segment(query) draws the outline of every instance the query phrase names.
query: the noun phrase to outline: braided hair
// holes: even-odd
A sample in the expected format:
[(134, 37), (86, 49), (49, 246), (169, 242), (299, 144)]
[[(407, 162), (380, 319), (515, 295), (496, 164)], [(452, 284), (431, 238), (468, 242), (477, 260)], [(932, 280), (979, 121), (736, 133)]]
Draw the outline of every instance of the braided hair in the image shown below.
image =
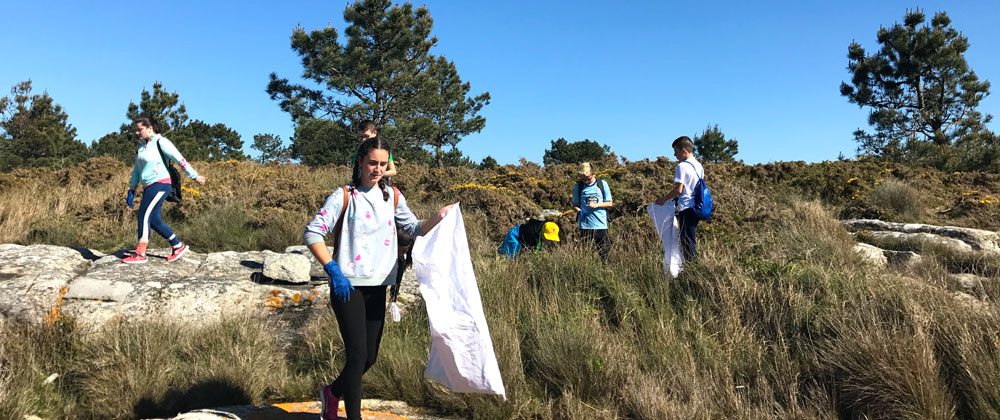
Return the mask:
[[(360, 185), (361, 171), (361, 162), (367, 158), (368, 153), (372, 150), (383, 150), (391, 154), (389, 143), (377, 136), (365, 140), (361, 143), (357, 151), (356, 159), (353, 163), (352, 180), (350, 188), (350, 192), (354, 191), (357, 185)], [(382, 191), (384, 200), (389, 201), (389, 194), (386, 188), (386, 179), (384, 176), (378, 180), (378, 188)]]

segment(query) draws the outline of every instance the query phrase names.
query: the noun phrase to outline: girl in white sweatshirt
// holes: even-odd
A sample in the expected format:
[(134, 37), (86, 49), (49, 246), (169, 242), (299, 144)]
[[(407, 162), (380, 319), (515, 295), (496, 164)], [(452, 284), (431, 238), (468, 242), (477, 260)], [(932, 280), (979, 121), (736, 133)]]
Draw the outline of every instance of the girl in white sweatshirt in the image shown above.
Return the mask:
[[(375, 363), (381, 338), (385, 318), (386, 286), (395, 283), (397, 264), (397, 228), (412, 236), (423, 235), (431, 230), (455, 204), (444, 207), (428, 219), (418, 220), (408, 207), (405, 198), (394, 189), (386, 187), (383, 177), (388, 165), (390, 152), (388, 143), (375, 136), (363, 142), (360, 147), (353, 168), (352, 183), (335, 190), (305, 230), (303, 240), (331, 278), (331, 305), (336, 316), (344, 344), (345, 364), (340, 374), (333, 383), (322, 387), (320, 394), (322, 405), (321, 419), (336, 419), (339, 400), (344, 399), (347, 419), (360, 419), (360, 408), (362, 375)], [(334, 234), (335, 256), (329, 254), (324, 238), (329, 233)]]

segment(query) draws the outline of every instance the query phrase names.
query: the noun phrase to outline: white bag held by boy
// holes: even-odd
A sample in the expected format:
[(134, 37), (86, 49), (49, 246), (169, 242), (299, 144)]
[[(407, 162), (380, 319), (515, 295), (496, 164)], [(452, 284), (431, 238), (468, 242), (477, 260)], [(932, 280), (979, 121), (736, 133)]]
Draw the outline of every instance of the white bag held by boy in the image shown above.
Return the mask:
[(647, 205), (646, 208), (653, 222), (655, 228), (661, 239), (665, 254), (664, 257), (664, 273), (675, 279), (683, 268), (683, 257), (679, 245), (679, 231), (678, 222), (675, 215), (675, 205), (673, 200), (669, 200), (663, 205), (658, 205), (654, 203)]
[(505, 390), (491, 340), (476, 279), (473, 270), (463, 219), (457, 204), (433, 230), (426, 235), (416, 238), (412, 254), (420, 291), (425, 301), (430, 324), (431, 346), (428, 363), (424, 373), (424, 377), (437, 381), (455, 392), (496, 394), (505, 397)]

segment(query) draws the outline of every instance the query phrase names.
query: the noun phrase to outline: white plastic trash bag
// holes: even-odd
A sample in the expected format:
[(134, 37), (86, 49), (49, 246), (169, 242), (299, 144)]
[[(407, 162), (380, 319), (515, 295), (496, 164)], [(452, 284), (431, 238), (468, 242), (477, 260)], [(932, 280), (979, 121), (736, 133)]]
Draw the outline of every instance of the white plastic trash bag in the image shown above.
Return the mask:
[(416, 238), (412, 254), (420, 291), (425, 301), (430, 325), (431, 345), (428, 363), (424, 373), (425, 377), (439, 382), (455, 392), (496, 394), (505, 397), (505, 390), (491, 340), (476, 279), (473, 270), (463, 219), (457, 204), (433, 230), (424, 236)]
[(679, 245), (679, 230), (678, 223), (675, 213), (675, 205), (672, 200), (668, 200), (664, 205), (658, 205), (653, 203), (646, 206), (647, 211), (652, 219), (655, 228), (660, 237), (663, 247), (665, 253), (664, 258), (664, 273), (668, 275), (672, 278), (676, 278), (683, 268), (683, 257)]

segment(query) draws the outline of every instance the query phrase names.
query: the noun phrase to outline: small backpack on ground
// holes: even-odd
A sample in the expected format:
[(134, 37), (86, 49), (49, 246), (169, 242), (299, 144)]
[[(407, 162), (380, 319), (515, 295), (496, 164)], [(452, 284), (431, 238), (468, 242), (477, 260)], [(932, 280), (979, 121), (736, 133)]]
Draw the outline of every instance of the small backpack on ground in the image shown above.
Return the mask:
[[(703, 174), (698, 180), (693, 191), (693, 204), (692, 208), (699, 220), (710, 220), (712, 216), (714, 204), (709, 189), (704, 180)], [(693, 163), (686, 161), (682, 163), (689, 163), (694, 168), (697, 176), (697, 171), (693, 164)]]
[(181, 193), (181, 179), (179, 171), (175, 168), (168, 158), (164, 154), (160, 145), (159, 140), (157, 140), (157, 147), (161, 158), (167, 170), (171, 180), (171, 192), (165, 199), (165, 201), (172, 202), (180, 202), (182, 198)]

